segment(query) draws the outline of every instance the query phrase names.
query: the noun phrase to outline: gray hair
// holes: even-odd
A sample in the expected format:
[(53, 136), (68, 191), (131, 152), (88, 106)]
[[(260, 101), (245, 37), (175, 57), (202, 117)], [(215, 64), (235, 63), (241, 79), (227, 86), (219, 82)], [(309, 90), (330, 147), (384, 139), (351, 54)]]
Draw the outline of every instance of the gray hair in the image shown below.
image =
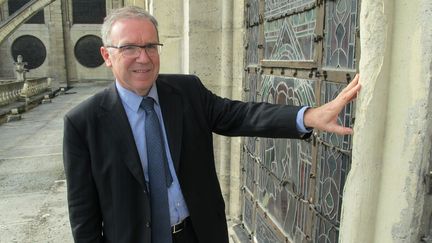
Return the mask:
[[(110, 36), (112, 27), (115, 23), (117, 21), (124, 19), (146, 19), (150, 21), (155, 27), (157, 33), (158, 35), (158, 25), (157, 21), (154, 16), (153, 16), (145, 10), (139, 7), (135, 6), (129, 6), (121, 8), (112, 10), (105, 18), (101, 28), (101, 34), (104, 45), (110, 45)], [(159, 40), (159, 34), (158, 37)]]

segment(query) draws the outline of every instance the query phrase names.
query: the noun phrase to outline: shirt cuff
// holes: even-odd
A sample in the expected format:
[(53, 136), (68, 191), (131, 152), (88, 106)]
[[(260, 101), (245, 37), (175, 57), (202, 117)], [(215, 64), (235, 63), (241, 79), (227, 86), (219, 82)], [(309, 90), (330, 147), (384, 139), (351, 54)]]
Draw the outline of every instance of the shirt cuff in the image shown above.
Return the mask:
[(312, 132), (313, 129), (309, 128), (306, 128), (304, 125), (304, 114), (307, 109), (311, 107), (308, 106), (304, 106), (298, 111), (296, 119), (296, 125), (298, 132), (304, 134)]

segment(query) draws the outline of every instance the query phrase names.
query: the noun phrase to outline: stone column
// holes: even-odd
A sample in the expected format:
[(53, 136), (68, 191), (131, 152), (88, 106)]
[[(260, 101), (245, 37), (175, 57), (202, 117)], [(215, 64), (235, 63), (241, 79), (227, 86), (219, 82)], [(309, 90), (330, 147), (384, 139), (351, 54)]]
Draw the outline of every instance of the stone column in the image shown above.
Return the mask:
[(432, 240), (426, 235), (430, 229), (431, 197), (427, 193), (428, 189), (425, 182), (430, 170), (432, 126), (430, 115), (432, 110), (431, 88), (432, 74), (432, 30), (430, 26), (432, 15), (432, 2), (428, 0), (407, 1), (397, 0), (363, 0), (361, 6), (360, 24), (361, 42), (361, 53), (360, 68), (362, 88), (358, 99), (353, 143), (352, 166), (345, 185), (340, 232), (340, 241), (345, 243), (356, 242), (384, 243), (389, 242), (420, 242), (421, 238)]
[[(232, 2), (223, 0), (207, 0), (190, 2), (189, 12), (190, 34), (189, 36), (190, 40), (190, 73), (196, 74), (211, 91), (221, 96), (231, 98), (232, 66)], [(226, 137), (215, 135), (213, 140), (214, 146), (214, 152), (219, 180), (221, 187), (223, 196), (225, 200), (227, 213), (230, 207), (230, 191), (231, 139)]]
[[(232, 66), (231, 73), (232, 71), (231, 78), (226, 81), (231, 82), (231, 98), (237, 100), (242, 100), (243, 91), (242, 86), (243, 88), (244, 60), (244, 48), (243, 43), (245, 29), (244, 28), (244, 5), (243, 1), (233, 1), (231, 15), (232, 13), (232, 40), (231, 38), (232, 46), (230, 56), (231, 59), (230, 64)], [(240, 197), (241, 181), (241, 155), (242, 151), (241, 144), (241, 138), (231, 138), (230, 159), (230, 191), (229, 208), (228, 210), (230, 218), (238, 220), (241, 213), (241, 201)]]
[(60, 1), (55, 1), (49, 5), (49, 11), (45, 11), (45, 13), (49, 13), (49, 17), (46, 19), (48, 28), (50, 33), (49, 38), (50, 43), (48, 52), (47, 53), (49, 64), (49, 70), (48, 72), (53, 81), (52, 86), (53, 91), (61, 86), (64, 87), (68, 86), (68, 77), (66, 65), (66, 55), (64, 29), (64, 18), (63, 14), (67, 14), (62, 11), (62, 5), (64, 4), (64, 0), (58, 0)]
[(179, 1), (162, 0), (158, 1), (154, 1), (152, 5), (154, 7), (150, 11), (155, 16), (158, 21), (159, 27), (159, 34), (160, 42), (164, 44), (161, 56), (161, 66), (160, 73), (187, 73), (187, 70), (183, 70), (183, 56), (190, 54), (185, 52), (184, 44), (188, 37), (187, 37), (183, 31), (184, 27), (184, 1)]

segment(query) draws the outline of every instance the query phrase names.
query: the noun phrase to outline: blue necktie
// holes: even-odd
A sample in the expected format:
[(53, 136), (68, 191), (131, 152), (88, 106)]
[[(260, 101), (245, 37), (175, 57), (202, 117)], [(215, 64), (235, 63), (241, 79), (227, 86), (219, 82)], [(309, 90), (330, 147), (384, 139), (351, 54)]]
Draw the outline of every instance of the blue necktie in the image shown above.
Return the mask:
[(172, 182), (172, 178), (169, 169), (167, 161), (163, 142), (161, 129), (157, 115), (153, 107), (154, 101), (152, 98), (143, 98), (140, 106), (146, 112), (145, 127), (145, 134), (147, 147), (148, 169), (150, 191), (151, 207), (151, 215), (152, 225), (151, 230), (153, 243), (172, 243), (168, 198), (168, 192), (167, 188)]

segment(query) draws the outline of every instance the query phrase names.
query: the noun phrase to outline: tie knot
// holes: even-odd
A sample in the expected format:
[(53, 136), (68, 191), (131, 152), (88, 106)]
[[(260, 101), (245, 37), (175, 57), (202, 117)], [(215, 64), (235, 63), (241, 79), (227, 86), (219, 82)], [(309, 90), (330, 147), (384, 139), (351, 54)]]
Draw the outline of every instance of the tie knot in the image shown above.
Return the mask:
[(154, 102), (153, 98), (147, 97), (146, 97), (142, 99), (140, 106), (146, 113), (150, 112), (154, 110), (153, 106)]

